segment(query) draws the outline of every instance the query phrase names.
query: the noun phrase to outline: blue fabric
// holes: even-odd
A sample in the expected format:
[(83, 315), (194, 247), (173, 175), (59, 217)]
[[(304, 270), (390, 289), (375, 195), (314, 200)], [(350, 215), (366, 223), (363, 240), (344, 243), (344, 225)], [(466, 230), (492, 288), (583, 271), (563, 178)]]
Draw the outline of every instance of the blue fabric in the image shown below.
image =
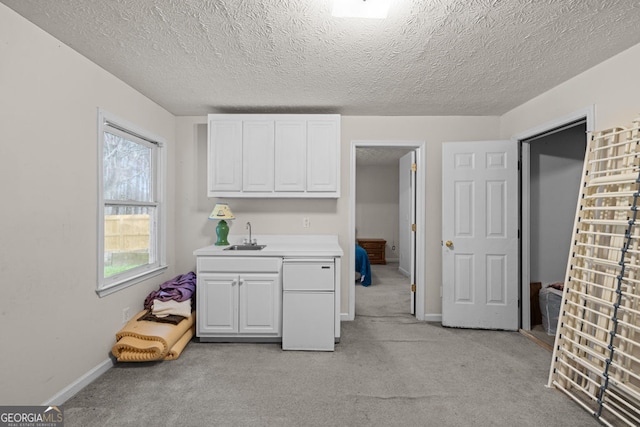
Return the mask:
[(356, 257), (355, 263), (356, 267), (356, 271), (359, 272), (363, 278), (361, 284), (366, 287), (371, 285), (371, 272), (370, 263), (367, 252), (360, 246), (356, 244)]

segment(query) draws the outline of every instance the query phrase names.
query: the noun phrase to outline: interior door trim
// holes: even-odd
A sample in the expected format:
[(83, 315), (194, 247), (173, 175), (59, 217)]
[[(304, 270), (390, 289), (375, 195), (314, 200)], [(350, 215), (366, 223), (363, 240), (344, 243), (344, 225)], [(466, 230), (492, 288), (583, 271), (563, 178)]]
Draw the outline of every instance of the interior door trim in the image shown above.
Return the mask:
[(586, 119), (586, 132), (592, 132), (595, 128), (595, 104), (584, 108), (513, 135), (510, 139), (521, 146), (521, 175), (520, 179), (521, 185), (520, 197), (521, 203), (521, 222), (520, 226), (521, 236), (520, 266), (521, 270), (520, 311), (520, 328), (524, 330), (531, 330), (530, 303), (529, 299), (530, 287), (530, 220), (529, 215), (530, 193), (530, 160), (529, 145), (525, 141), (540, 135), (576, 122), (582, 119)]
[[(356, 147), (405, 148), (415, 150), (417, 167), (416, 176), (416, 225), (417, 229), (416, 236), (416, 278), (416, 319), (425, 321), (425, 265), (426, 251), (425, 247), (426, 237), (425, 233), (426, 227), (425, 213), (426, 207), (426, 175), (425, 171), (426, 165), (426, 141), (388, 140), (352, 140), (350, 150), (349, 234), (348, 250), (350, 262), (355, 262), (355, 207), (356, 203), (355, 199), (356, 187), (355, 183), (356, 165)], [(349, 303), (348, 314), (341, 316), (345, 320), (355, 320), (355, 270), (352, 264), (348, 271), (349, 285)]]

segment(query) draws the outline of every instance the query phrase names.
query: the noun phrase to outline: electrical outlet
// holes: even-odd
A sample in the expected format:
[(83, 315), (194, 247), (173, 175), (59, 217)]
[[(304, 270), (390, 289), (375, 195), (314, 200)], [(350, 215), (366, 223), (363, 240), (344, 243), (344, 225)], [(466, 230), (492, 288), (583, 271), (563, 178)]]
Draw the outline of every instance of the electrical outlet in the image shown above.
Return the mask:
[(130, 308), (128, 307), (122, 309), (122, 322), (123, 324), (127, 322), (130, 318)]
[(303, 220), (303, 228), (309, 228), (310, 226), (310, 219), (308, 217), (304, 217)]

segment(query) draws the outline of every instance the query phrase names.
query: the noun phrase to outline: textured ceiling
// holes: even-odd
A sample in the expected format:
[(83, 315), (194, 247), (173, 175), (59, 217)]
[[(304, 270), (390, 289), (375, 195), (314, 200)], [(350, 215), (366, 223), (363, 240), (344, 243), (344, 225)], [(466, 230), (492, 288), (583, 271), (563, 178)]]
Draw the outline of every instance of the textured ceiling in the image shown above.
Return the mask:
[(640, 2), (636, 0), (394, 0), (386, 20), (367, 20), (331, 17), (332, 0), (0, 0), (6, 5), (177, 115), (202, 115), (215, 112), (339, 113), (345, 115), (499, 115), (627, 48), (640, 42)]
[(398, 165), (401, 157), (411, 151), (411, 149), (404, 148), (382, 147), (358, 147), (356, 150), (356, 166), (381, 166)]

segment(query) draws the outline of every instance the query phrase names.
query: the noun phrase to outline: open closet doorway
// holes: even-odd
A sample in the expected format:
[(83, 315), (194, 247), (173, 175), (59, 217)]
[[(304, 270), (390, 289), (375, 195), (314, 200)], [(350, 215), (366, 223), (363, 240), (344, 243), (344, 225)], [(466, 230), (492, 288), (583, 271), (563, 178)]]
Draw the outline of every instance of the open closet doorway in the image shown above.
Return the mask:
[(552, 344), (554, 338), (545, 332), (541, 325), (541, 315), (538, 296), (539, 290), (557, 282), (564, 282), (573, 232), (579, 188), (582, 177), (587, 141), (587, 132), (593, 128), (593, 109), (587, 109), (576, 113), (572, 116), (530, 131), (517, 137), (520, 144), (522, 158), (521, 219), (522, 240), (521, 257), (521, 329), (530, 332), (543, 343)]
[[(372, 265), (387, 263), (402, 283), (406, 280), (406, 291), (411, 300), (406, 306), (406, 313), (415, 314), (420, 321), (424, 315), (424, 263), (414, 263), (400, 271), (399, 264), (402, 251), (403, 267), (407, 256), (417, 259), (424, 259), (424, 237), (415, 232), (408, 236), (400, 233), (401, 215), (412, 218), (417, 230), (424, 230), (424, 172), (420, 168), (425, 162), (424, 157), (425, 149), (424, 142), (404, 141), (353, 141), (351, 149), (350, 192), (350, 252), (354, 261), (349, 289), (349, 320), (355, 319), (356, 293), (356, 286), (363, 286), (359, 279), (360, 271), (362, 252), (368, 254)], [(400, 159), (411, 152), (415, 158), (415, 169), (412, 180), (407, 170), (407, 180), (403, 180), (400, 171)], [(407, 199), (403, 186), (414, 186), (405, 190), (413, 193), (415, 197)], [(405, 203), (412, 203), (403, 211), (400, 207), (400, 198)]]

